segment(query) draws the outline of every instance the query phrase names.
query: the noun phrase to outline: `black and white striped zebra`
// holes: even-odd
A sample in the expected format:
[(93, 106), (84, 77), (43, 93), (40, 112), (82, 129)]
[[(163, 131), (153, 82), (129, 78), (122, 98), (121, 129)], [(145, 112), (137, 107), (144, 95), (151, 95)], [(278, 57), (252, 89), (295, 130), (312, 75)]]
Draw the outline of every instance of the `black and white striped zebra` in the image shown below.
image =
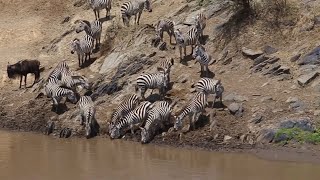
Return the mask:
[(140, 127), (141, 131), (141, 143), (148, 143), (154, 135), (156, 131), (159, 127), (162, 127), (163, 128), (165, 123), (168, 122), (170, 117), (173, 106), (176, 103), (174, 102), (171, 104), (165, 101), (158, 101), (153, 104), (153, 107), (148, 113), (147, 119), (144, 127)]
[(48, 97), (52, 98), (53, 102), (53, 106), (55, 107), (55, 111), (58, 112), (58, 107), (60, 102), (63, 97), (67, 97), (72, 103), (76, 103), (77, 99), (75, 94), (74, 91), (71, 90), (66, 88), (60, 87), (59, 84), (48, 82), (45, 87), (45, 91)]
[(174, 32), (176, 41), (179, 48), (180, 58), (182, 61), (182, 47), (184, 50), (184, 58), (186, 55), (186, 48), (187, 46), (191, 46), (191, 55), (193, 52), (193, 46), (197, 44), (199, 44), (199, 34), (198, 29), (194, 26), (190, 28), (186, 34), (182, 34), (182, 32), (178, 29), (177, 28)]
[(174, 59), (172, 58), (168, 59), (168, 58), (161, 60), (158, 65), (157, 68), (157, 69), (159, 72), (163, 72), (168, 75), (166, 76), (168, 77), (167, 79), (168, 85), (170, 82), (170, 74), (171, 68), (174, 64)]
[(195, 84), (195, 88), (197, 92), (204, 92), (208, 94), (213, 94), (214, 97), (212, 107), (214, 107), (215, 102), (219, 97), (221, 104), (222, 102), (222, 95), (224, 91), (224, 87), (221, 82), (221, 80), (217, 80), (209, 78), (202, 78)]
[(180, 115), (176, 116), (175, 117), (174, 129), (178, 130), (181, 129), (182, 125), (182, 121), (188, 114), (189, 118), (189, 122), (192, 129), (194, 129), (195, 126), (194, 125), (197, 120), (204, 110), (207, 105), (207, 93), (200, 92), (196, 92), (195, 94), (188, 104), (183, 109), (179, 114)]
[(205, 14), (201, 12), (199, 13), (194, 17), (195, 21), (195, 25), (199, 32), (199, 38), (203, 38), (203, 32), (206, 26), (206, 21), (207, 19)]
[(59, 62), (56, 67), (52, 70), (48, 77), (47, 82), (48, 83), (58, 83), (58, 81), (60, 81), (64, 72), (65, 75), (66, 73), (71, 74), (70, 68), (69, 67), (66, 62), (66, 60), (62, 60), (64, 61)]
[(106, 9), (106, 17), (110, 16), (110, 11), (112, 7), (111, 4), (112, 6), (112, 0), (89, 0), (89, 4), (90, 6), (93, 10), (95, 15), (95, 19), (98, 20), (100, 19), (100, 10), (105, 9)]
[(88, 35), (92, 36), (94, 41), (97, 43), (95, 43), (96, 49), (100, 44), (101, 35), (102, 29), (102, 23), (98, 20), (96, 20), (90, 23), (88, 21), (84, 20), (80, 20), (79, 22), (79, 26), (76, 29), (76, 33), (81, 33), (79, 32), (85, 31), (87, 35)]
[(176, 37), (174, 35), (174, 25), (173, 21), (172, 21), (168, 19), (163, 19), (158, 21), (155, 27), (156, 35), (157, 37), (161, 39), (162, 42), (163, 40), (163, 35), (164, 31), (165, 33), (166, 31), (170, 38), (170, 44), (172, 41), (172, 36)]
[(168, 73), (163, 72), (159, 72), (157, 73), (152, 73), (144, 74), (140, 75), (137, 79), (137, 83), (135, 87), (136, 93), (140, 88), (141, 97), (144, 101), (145, 99), (145, 93), (147, 90), (148, 89), (152, 89), (151, 95), (153, 91), (153, 89), (158, 89), (159, 91), (160, 96), (163, 98), (165, 97), (166, 91), (168, 87), (169, 82), (168, 81)]
[(152, 12), (151, 4), (150, 0), (133, 0), (125, 2), (121, 5), (120, 10), (121, 14), (124, 25), (129, 26), (129, 21), (130, 23), (131, 16), (135, 15), (135, 19), (134, 23), (139, 25), (140, 19), (140, 17), (142, 13), (144, 8), (150, 12)]
[(81, 39), (76, 38), (72, 41), (71, 46), (71, 54), (74, 54), (74, 52), (77, 52), (79, 64), (79, 66), (80, 68), (83, 64), (87, 59), (87, 57), (89, 61), (90, 60), (90, 56), (92, 52), (93, 48), (93, 37), (89, 35), (86, 35)]
[(196, 62), (199, 62), (201, 67), (201, 75), (205, 70), (206, 68), (206, 75), (207, 77), (209, 73), (209, 69), (208, 66), (211, 60), (211, 58), (209, 54), (207, 53), (205, 49), (202, 45), (198, 44), (195, 48), (192, 55), (193, 57), (194, 59), (195, 57)]
[(65, 75), (63, 75), (60, 82), (58, 82), (60, 85), (61, 86), (69, 88), (75, 91), (76, 91), (77, 86), (81, 86), (82, 88), (89, 89), (90, 86), (87, 79), (85, 77), (81, 76)]
[(118, 138), (123, 135), (124, 135), (125, 132), (130, 129), (132, 134), (134, 134), (134, 130), (136, 129), (143, 124), (148, 114), (148, 111), (152, 108), (152, 104), (151, 103), (147, 101), (144, 101), (140, 103), (138, 107), (136, 107), (133, 111), (129, 112), (126, 116), (116, 123), (114, 127), (111, 129), (110, 136), (113, 139)]
[(86, 137), (89, 138), (93, 136), (96, 136), (99, 132), (99, 126), (95, 118), (96, 109), (95, 108), (94, 102), (93, 102), (91, 97), (89, 96), (83, 96), (79, 99), (78, 104), (78, 106), (80, 110), (81, 120), (80, 118), (80, 123), (82, 126), (84, 122), (85, 123), (85, 127)]
[(109, 132), (111, 132), (111, 129), (114, 128), (115, 124), (119, 121), (118, 120), (124, 117), (138, 105), (140, 101), (137, 95), (135, 94), (130, 94), (122, 98), (121, 102), (116, 108), (112, 115), (110, 124), (108, 121), (109, 129), (108, 133)]

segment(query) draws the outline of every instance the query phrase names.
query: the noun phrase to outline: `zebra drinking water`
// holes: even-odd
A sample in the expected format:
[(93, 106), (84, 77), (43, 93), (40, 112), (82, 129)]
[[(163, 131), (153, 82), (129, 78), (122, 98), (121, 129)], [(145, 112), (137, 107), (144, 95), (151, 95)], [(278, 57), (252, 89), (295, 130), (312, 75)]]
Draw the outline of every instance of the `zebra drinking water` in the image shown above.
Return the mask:
[(210, 94), (215, 94), (213, 95), (214, 97), (212, 107), (214, 107), (215, 102), (218, 97), (220, 100), (221, 103), (222, 101), (222, 95), (224, 91), (224, 88), (221, 82), (221, 80), (216, 80), (209, 78), (202, 78), (195, 84), (195, 88), (197, 92), (202, 92)]
[(133, 111), (129, 112), (126, 116), (116, 123), (114, 127), (111, 129), (110, 136), (113, 139), (118, 138), (123, 135), (124, 135), (125, 132), (130, 129), (131, 130), (131, 134), (134, 134), (134, 130), (142, 124), (147, 116), (149, 111), (152, 107), (152, 105), (151, 103), (147, 101), (144, 101), (140, 103), (138, 107), (136, 107)]
[(79, 64), (79, 66), (80, 68), (83, 64), (87, 59), (87, 57), (89, 61), (90, 60), (90, 56), (92, 52), (93, 46), (93, 37), (89, 35), (86, 35), (81, 39), (76, 38), (72, 41), (71, 46), (71, 54), (74, 54), (74, 52), (77, 52)]
[(175, 118), (174, 129), (178, 130), (181, 129), (182, 125), (182, 121), (184, 117), (188, 115), (189, 117), (189, 122), (192, 129), (194, 129), (195, 122), (196, 122), (201, 114), (204, 110), (207, 105), (207, 94), (202, 92), (196, 92), (196, 93), (189, 103), (184, 108), (179, 114), (178, 116), (174, 116)]
[(176, 37), (174, 35), (174, 25), (173, 21), (166, 19), (161, 19), (163, 20), (159, 20), (156, 25), (155, 28), (156, 33), (156, 37), (160, 38), (162, 42), (163, 40), (163, 33), (166, 31), (170, 38), (170, 44), (172, 41), (172, 36)]
[(194, 59), (195, 57), (196, 62), (199, 62), (201, 67), (201, 75), (204, 71), (205, 68), (206, 70), (206, 74), (207, 78), (209, 74), (209, 70), (208, 66), (211, 60), (211, 58), (207, 52), (206, 52), (204, 47), (202, 45), (198, 44), (195, 48), (192, 55), (193, 57)]
[(145, 93), (147, 90), (148, 89), (159, 89), (159, 93), (162, 98), (164, 98), (166, 93), (166, 89), (168, 88), (169, 81), (168, 83), (168, 73), (162, 72), (158, 72), (160, 73), (154, 73), (144, 74), (140, 75), (137, 79), (137, 83), (135, 87), (136, 92), (140, 89), (141, 96), (144, 101), (145, 99)]
[(80, 118), (80, 123), (82, 126), (84, 121), (85, 123), (85, 125), (86, 137), (89, 138), (93, 136), (96, 136), (99, 132), (99, 126), (95, 118), (95, 114), (96, 112), (94, 103), (91, 98), (90, 96), (83, 96), (79, 99), (78, 104), (78, 106), (80, 110), (81, 120)]
[(120, 8), (121, 13), (123, 22), (125, 26), (129, 26), (129, 21), (130, 23), (131, 16), (135, 15), (135, 19), (134, 23), (139, 25), (140, 19), (140, 17), (144, 8), (150, 12), (152, 12), (151, 4), (150, 0), (132, 0), (123, 3)]
[(108, 131), (110, 134), (112, 127), (113, 129), (115, 125), (118, 121), (118, 120), (124, 117), (138, 105), (140, 101), (137, 95), (133, 94), (131, 94), (126, 96), (121, 100), (121, 102), (116, 108), (112, 115), (111, 121), (110, 123), (108, 122), (109, 127), (108, 125), (109, 131)]
[(112, 3), (112, 0), (89, 0), (89, 4), (90, 6), (93, 10), (95, 15), (95, 19), (98, 20), (100, 19), (100, 10), (105, 9), (106, 9), (106, 17), (110, 16), (110, 12)]
[(99, 45), (100, 47), (100, 43), (102, 28), (102, 23), (98, 20), (96, 20), (90, 23), (88, 21), (84, 20), (80, 20), (79, 22), (79, 26), (75, 29), (76, 33), (81, 33), (79, 32), (85, 31), (87, 35), (89, 35), (93, 37), (93, 41), (95, 41), (95, 47), (96, 49)]

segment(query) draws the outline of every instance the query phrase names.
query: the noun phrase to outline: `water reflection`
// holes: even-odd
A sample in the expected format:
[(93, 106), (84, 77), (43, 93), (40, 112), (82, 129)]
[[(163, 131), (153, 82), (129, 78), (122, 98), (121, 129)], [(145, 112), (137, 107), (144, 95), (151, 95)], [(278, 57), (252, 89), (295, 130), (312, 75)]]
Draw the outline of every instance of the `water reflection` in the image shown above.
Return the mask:
[(258, 180), (282, 179), (280, 180), (305, 179), (310, 180), (320, 178), (320, 166), (308, 164), (268, 161), (262, 160), (252, 156), (243, 154), (228, 154), (168, 148), (116, 140), (111, 141), (106, 138), (96, 138), (88, 140), (84, 139), (58, 139), (46, 136), (24, 133), (0, 132), (0, 179), (112, 179), (150, 179), (154, 180), (161, 179), (186, 179), (235, 180)]

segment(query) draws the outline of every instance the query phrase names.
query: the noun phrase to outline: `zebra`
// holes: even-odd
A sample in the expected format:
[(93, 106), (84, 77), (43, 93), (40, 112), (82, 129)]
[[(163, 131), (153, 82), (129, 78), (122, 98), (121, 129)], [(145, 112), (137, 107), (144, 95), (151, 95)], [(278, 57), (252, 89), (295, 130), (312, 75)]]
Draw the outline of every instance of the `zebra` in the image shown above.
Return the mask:
[(58, 107), (59, 103), (63, 97), (67, 97), (72, 103), (76, 103), (77, 99), (75, 94), (74, 91), (71, 90), (66, 88), (60, 87), (59, 84), (49, 82), (45, 87), (45, 91), (48, 97), (53, 99), (53, 106), (55, 107), (55, 111), (58, 112)]
[(121, 136), (129, 129), (131, 130), (131, 134), (134, 134), (134, 130), (135, 130), (137, 126), (139, 126), (143, 123), (147, 116), (148, 112), (152, 107), (152, 105), (151, 103), (147, 101), (143, 101), (132, 111), (127, 114), (126, 116), (116, 123), (114, 127), (111, 129), (110, 136), (113, 139), (118, 138)]
[(165, 73), (163, 70), (162, 72), (154, 73), (143, 74), (138, 77), (136, 82), (137, 82), (135, 89), (136, 92), (140, 89), (141, 96), (144, 101), (145, 99), (145, 93), (147, 90), (148, 89), (152, 89), (151, 95), (153, 91), (153, 89), (159, 89), (159, 93), (162, 98), (164, 98), (166, 91), (168, 87), (169, 82), (168, 81), (168, 73)]
[(182, 47), (184, 50), (184, 58), (186, 55), (186, 46), (191, 46), (191, 55), (193, 51), (193, 46), (197, 44), (199, 44), (199, 34), (198, 29), (194, 26), (190, 28), (186, 34), (182, 34), (182, 33), (179, 28), (174, 31), (176, 41), (179, 48), (180, 58), (181, 61), (182, 59)]
[(89, 96), (83, 96), (79, 99), (78, 104), (78, 106), (80, 110), (81, 120), (80, 118), (80, 123), (82, 126), (85, 121), (85, 125), (86, 137), (89, 138), (93, 136), (96, 136), (99, 132), (99, 128), (96, 127), (99, 126), (95, 118), (96, 109), (95, 108), (94, 102), (93, 102), (91, 97)]
[(93, 37), (89, 35), (85, 35), (82, 39), (75, 38), (71, 43), (71, 54), (74, 54), (74, 52), (77, 52), (79, 64), (79, 66), (80, 68), (83, 64), (85, 59), (86, 62), (87, 58), (90, 60), (90, 56), (92, 52), (93, 46)]
[(111, 132), (111, 129), (114, 128), (115, 124), (117, 121), (125, 116), (131, 111), (138, 105), (140, 101), (137, 95), (135, 94), (130, 94), (122, 98), (121, 102), (116, 108), (112, 115), (110, 124), (108, 121), (109, 132)]
[(212, 106), (213, 109), (216, 99), (219, 98), (221, 103), (222, 103), (222, 95), (224, 91), (224, 87), (222, 84), (220, 78), (219, 80), (215, 80), (210, 78), (202, 78), (195, 84), (195, 88), (197, 92), (204, 92), (208, 94), (214, 94), (214, 98)]
[(162, 72), (168, 75), (167, 78), (168, 85), (170, 82), (170, 74), (171, 68), (174, 64), (174, 59), (172, 58), (169, 59), (165, 59), (160, 61), (157, 67), (157, 70), (160, 72)]
[(190, 101), (183, 109), (179, 114), (178, 116), (174, 116), (175, 120), (174, 127), (175, 130), (177, 130), (181, 129), (182, 125), (182, 121), (184, 117), (188, 115), (189, 117), (189, 122), (192, 129), (194, 129), (194, 125), (195, 123), (198, 119), (201, 114), (204, 110), (208, 103), (207, 102), (207, 93), (201, 92), (196, 92), (192, 99)]
[(146, 143), (150, 141), (156, 130), (159, 126), (160, 125), (163, 129), (164, 125), (164, 122), (167, 122), (169, 119), (171, 115), (171, 112), (173, 107), (176, 102), (174, 102), (170, 104), (168, 102), (164, 101), (158, 101), (153, 104), (153, 107), (148, 113), (147, 119), (144, 127), (140, 127), (141, 131), (141, 143)]
[(75, 76), (67, 75), (63, 75), (60, 82), (59, 81), (60, 86), (66, 87), (71, 89), (75, 91), (77, 86), (79, 86), (79, 84), (82, 88), (89, 89), (90, 87), (90, 86), (87, 80), (82, 76)]
[(206, 68), (206, 76), (208, 76), (209, 70), (208, 66), (211, 60), (211, 58), (207, 52), (206, 52), (204, 47), (202, 45), (198, 44), (195, 48), (192, 55), (194, 59), (195, 58), (196, 59), (196, 63), (199, 62), (201, 67), (201, 74), (203, 73), (205, 68)]
[(98, 20), (100, 19), (100, 10), (105, 9), (106, 9), (106, 17), (110, 16), (110, 12), (111, 8), (112, 0), (89, 0), (89, 4), (90, 6), (93, 10), (95, 15), (95, 19)]
[(166, 19), (162, 19), (164, 20), (159, 20), (156, 25), (155, 27), (156, 33), (156, 37), (161, 39), (162, 42), (163, 40), (163, 35), (164, 31), (166, 31), (170, 37), (170, 44), (172, 41), (172, 36), (176, 37), (174, 35), (174, 25), (173, 21)]
[(81, 33), (79, 32), (85, 31), (87, 35), (89, 35), (93, 37), (93, 41), (96, 41), (95, 47), (96, 49), (99, 45), (100, 47), (100, 43), (102, 28), (102, 23), (98, 20), (96, 20), (90, 23), (88, 21), (84, 20), (80, 20), (79, 26), (76, 29), (76, 33)]
[(124, 25), (128, 27), (129, 25), (130, 20), (133, 15), (135, 16), (135, 20), (134, 23), (139, 25), (140, 19), (140, 17), (144, 8), (150, 12), (152, 12), (151, 4), (150, 0), (132, 0), (130, 1), (125, 2), (121, 5), (120, 10), (121, 14)]
[(59, 62), (56, 67), (52, 70), (47, 79), (47, 83), (58, 83), (59, 80), (61, 80), (63, 72), (65, 74), (72, 74), (69, 67), (66, 62), (66, 60), (62, 60), (64, 61)]
[(206, 26), (206, 21), (207, 19), (205, 14), (201, 12), (194, 17), (195, 23), (195, 25), (199, 31), (199, 38), (203, 38), (203, 32)]

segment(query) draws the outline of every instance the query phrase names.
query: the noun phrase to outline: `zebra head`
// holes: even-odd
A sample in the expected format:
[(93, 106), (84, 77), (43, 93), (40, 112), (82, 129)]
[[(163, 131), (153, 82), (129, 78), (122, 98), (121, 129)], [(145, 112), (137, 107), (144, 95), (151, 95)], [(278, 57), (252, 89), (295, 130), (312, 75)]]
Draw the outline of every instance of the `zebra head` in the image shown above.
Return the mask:
[(80, 40), (77, 38), (76, 38), (71, 42), (70, 47), (71, 45), (71, 54), (74, 54), (74, 52), (79, 50), (80, 48)]
[(77, 102), (77, 98), (75, 93), (74, 92), (70, 90), (71, 91), (68, 95), (67, 97), (72, 103), (76, 103)]
[(85, 130), (85, 132), (86, 130), (85, 135), (87, 139), (91, 137), (92, 133), (92, 130), (91, 123), (86, 123)]
[(148, 9), (148, 12), (152, 12), (151, 4), (150, 0), (145, 0), (144, 7), (147, 11)]
[(115, 139), (120, 137), (121, 136), (120, 131), (120, 129), (116, 127), (112, 128), (114, 129), (111, 129), (110, 135), (111, 139)]
[(140, 126), (141, 132), (141, 143), (143, 144), (147, 143), (150, 139), (150, 134), (145, 128), (141, 127)]
[(216, 96), (217, 94), (216, 98), (220, 98), (222, 95), (224, 91), (224, 86), (222, 85), (220, 79), (217, 84), (215, 86), (216, 92)]
[(184, 38), (180, 30), (181, 29), (175, 29), (174, 31), (174, 35), (178, 44), (184, 44)]
[(176, 130), (180, 130), (182, 126), (182, 116), (177, 116), (179, 117), (175, 116), (174, 117), (175, 121), (174, 125), (174, 129)]
[(79, 23), (80, 21), (78, 28), (77, 26), (75, 30), (77, 34), (78, 33), (79, 33), (83, 31), (90, 32), (91, 31), (90, 24), (88, 21), (83, 20), (79, 20)]
[(109, 122), (107, 123), (108, 125), (108, 131), (110, 135), (112, 130), (112, 129), (116, 127), (115, 126), (114, 122)]
[(201, 44), (197, 44), (195, 48), (194, 49), (192, 56), (194, 58), (195, 58), (200, 55), (203, 54), (204, 54), (205, 49)]

